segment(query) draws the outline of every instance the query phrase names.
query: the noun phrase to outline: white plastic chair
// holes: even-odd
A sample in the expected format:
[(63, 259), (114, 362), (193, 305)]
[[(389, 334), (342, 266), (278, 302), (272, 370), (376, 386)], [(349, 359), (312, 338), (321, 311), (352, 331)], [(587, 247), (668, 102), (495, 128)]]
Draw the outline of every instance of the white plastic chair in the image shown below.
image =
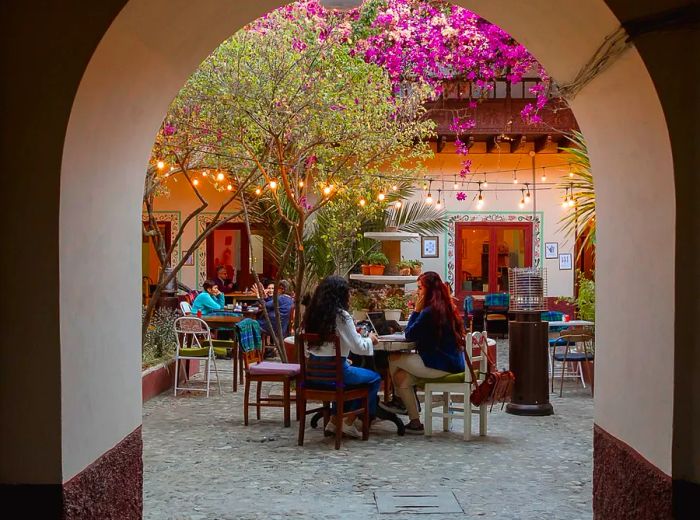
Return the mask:
[(182, 312), (184, 316), (187, 316), (191, 314), (191, 305), (186, 301), (181, 301), (179, 304), (181, 312)]
[[(175, 360), (174, 391), (176, 397), (178, 390), (201, 391), (206, 391), (207, 398), (209, 396), (212, 368), (215, 372), (219, 395), (221, 391), (220, 378), (216, 365), (214, 347), (212, 342), (210, 329), (207, 323), (198, 317), (186, 316), (175, 319), (174, 326), (177, 342)], [(205, 389), (191, 386), (178, 386), (181, 360), (205, 360), (206, 364), (205, 370), (206, 382)]]
[[(488, 409), (485, 403), (478, 407), (473, 407), (470, 402), (470, 394), (475, 387), (472, 383), (470, 371), (467, 366), (463, 381), (457, 382), (441, 382), (441, 380), (425, 380), (424, 389), (425, 398), (424, 409), (424, 436), (432, 436), (432, 423), (433, 417), (443, 417), (443, 431), (449, 431), (452, 419), (461, 417), (464, 422), (464, 440), (471, 440), (472, 414), (479, 414), (479, 436), (487, 436), (487, 421)], [(488, 346), (487, 333), (474, 332), (467, 335), (465, 351), (473, 365), (479, 381), (483, 381), (488, 370), (486, 353)], [(434, 411), (432, 397), (434, 393), (443, 393), (443, 403), (441, 411)], [(464, 398), (464, 403), (453, 403), (450, 398), (451, 394), (462, 394)], [(473, 355), (473, 348), (479, 348), (479, 355)]]

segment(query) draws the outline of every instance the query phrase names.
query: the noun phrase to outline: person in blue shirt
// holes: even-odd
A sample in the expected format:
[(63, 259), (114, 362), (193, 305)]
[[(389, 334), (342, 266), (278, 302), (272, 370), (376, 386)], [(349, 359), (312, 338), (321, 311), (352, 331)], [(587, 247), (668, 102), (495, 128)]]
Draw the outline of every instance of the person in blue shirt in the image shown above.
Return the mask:
[(442, 377), (450, 373), (459, 373), (465, 371), (464, 346), (464, 328), (461, 318), (445, 284), (436, 272), (425, 272), (417, 280), (418, 292), (414, 311), (411, 315), (404, 331), (406, 340), (415, 342), (417, 353), (393, 353), (389, 359), (389, 369), (396, 392), (406, 406), (405, 410), (398, 409), (394, 406), (381, 404), (379, 405), (394, 413), (407, 413), (410, 421), (406, 426), (406, 433), (423, 433), (424, 428), (420, 421), (414, 386), (417, 378), (433, 379)]
[[(278, 303), (279, 313), (283, 337), (287, 335), (291, 313), (294, 306), (294, 300), (289, 294), (291, 291), (291, 285), (285, 280), (280, 280), (278, 288)], [(272, 326), (276, 329), (277, 325), (277, 320), (273, 295), (274, 293), (274, 284), (270, 283), (264, 290), (265, 296), (264, 300), (266, 309)], [(258, 319), (261, 329), (270, 336), (269, 328), (263, 314)], [(260, 289), (254, 285), (254, 291), (258, 296), (260, 293)]]
[(198, 311), (201, 311), (202, 315), (206, 316), (216, 311), (222, 311), (225, 307), (225, 303), (224, 294), (220, 291), (215, 282), (208, 280), (204, 282), (203, 287), (204, 291), (199, 294), (195, 299), (192, 305), (192, 314), (197, 315)]

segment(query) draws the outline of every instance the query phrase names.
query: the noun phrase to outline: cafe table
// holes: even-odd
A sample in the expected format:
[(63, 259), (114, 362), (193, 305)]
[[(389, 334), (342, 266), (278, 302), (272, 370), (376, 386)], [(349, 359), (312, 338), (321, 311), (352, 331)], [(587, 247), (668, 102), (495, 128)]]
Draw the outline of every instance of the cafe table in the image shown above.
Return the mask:
[(226, 303), (234, 303), (237, 301), (241, 302), (244, 301), (253, 301), (257, 302), (259, 299), (257, 295), (253, 292), (237, 291), (232, 292), (224, 293)]
[(595, 326), (594, 322), (585, 320), (571, 320), (569, 321), (552, 321), (548, 322), (549, 329), (556, 327), (566, 327), (564, 328), (579, 326)]

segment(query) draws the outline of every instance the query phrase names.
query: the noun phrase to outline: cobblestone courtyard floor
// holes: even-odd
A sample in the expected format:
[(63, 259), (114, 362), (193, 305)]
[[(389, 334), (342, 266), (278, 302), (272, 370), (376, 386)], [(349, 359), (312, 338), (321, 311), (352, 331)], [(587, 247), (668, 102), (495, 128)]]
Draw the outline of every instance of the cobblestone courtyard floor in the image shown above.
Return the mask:
[[(332, 440), (308, 425), (304, 448), (296, 445), (297, 423), (293, 421), (291, 429), (282, 427), (282, 409), (270, 408), (262, 410), (262, 420), (243, 427), (242, 391), (231, 393), (230, 374), (222, 376), (222, 394), (207, 398), (200, 394), (173, 397), (171, 393), (162, 394), (144, 405), (143, 429), (144, 449), (144, 518), (149, 519), (370, 519), (437, 518), (560, 519), (591, 519), (592, 432), (593, 402), (589, 392), (573, 382), (565, 383), (564, 397), (551, 396), (555, 414), (548, 417), (522, 417), (494, 411), (489, 417), (489, 435), (464, 442), (461, 438), (461, 423), (457, 420), (451, 432), (442, 433), (440, 420), (435, 419), (433, 438), (413, 435), (398, 437), (392, 424), (381, 423), (372, 429), (369, 441), (346, 439), (338, 452), (333, 449)], [(464, 512), (448, 514), (378, 514), (374, 493), (384, 491), (420, 492), (433, 491), (453, 492)]]

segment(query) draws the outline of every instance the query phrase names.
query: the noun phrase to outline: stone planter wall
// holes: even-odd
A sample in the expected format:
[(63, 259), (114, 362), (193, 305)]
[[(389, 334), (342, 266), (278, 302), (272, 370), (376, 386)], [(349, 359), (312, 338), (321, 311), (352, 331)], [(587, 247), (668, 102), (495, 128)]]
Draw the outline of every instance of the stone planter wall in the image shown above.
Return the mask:
[[(174, 376), (174, 358), (173, 360), (150, 367), (142, 372), (142, 402), (145, 402), (154, 397), (168, 390), (172, 389)], [(184, 362), (189, 374), (192, 375), (199, 371), (199, 361), (193, 361), (189, 360)], [(180, 381), (184, 381), (184, 367), (181, 367)]]

